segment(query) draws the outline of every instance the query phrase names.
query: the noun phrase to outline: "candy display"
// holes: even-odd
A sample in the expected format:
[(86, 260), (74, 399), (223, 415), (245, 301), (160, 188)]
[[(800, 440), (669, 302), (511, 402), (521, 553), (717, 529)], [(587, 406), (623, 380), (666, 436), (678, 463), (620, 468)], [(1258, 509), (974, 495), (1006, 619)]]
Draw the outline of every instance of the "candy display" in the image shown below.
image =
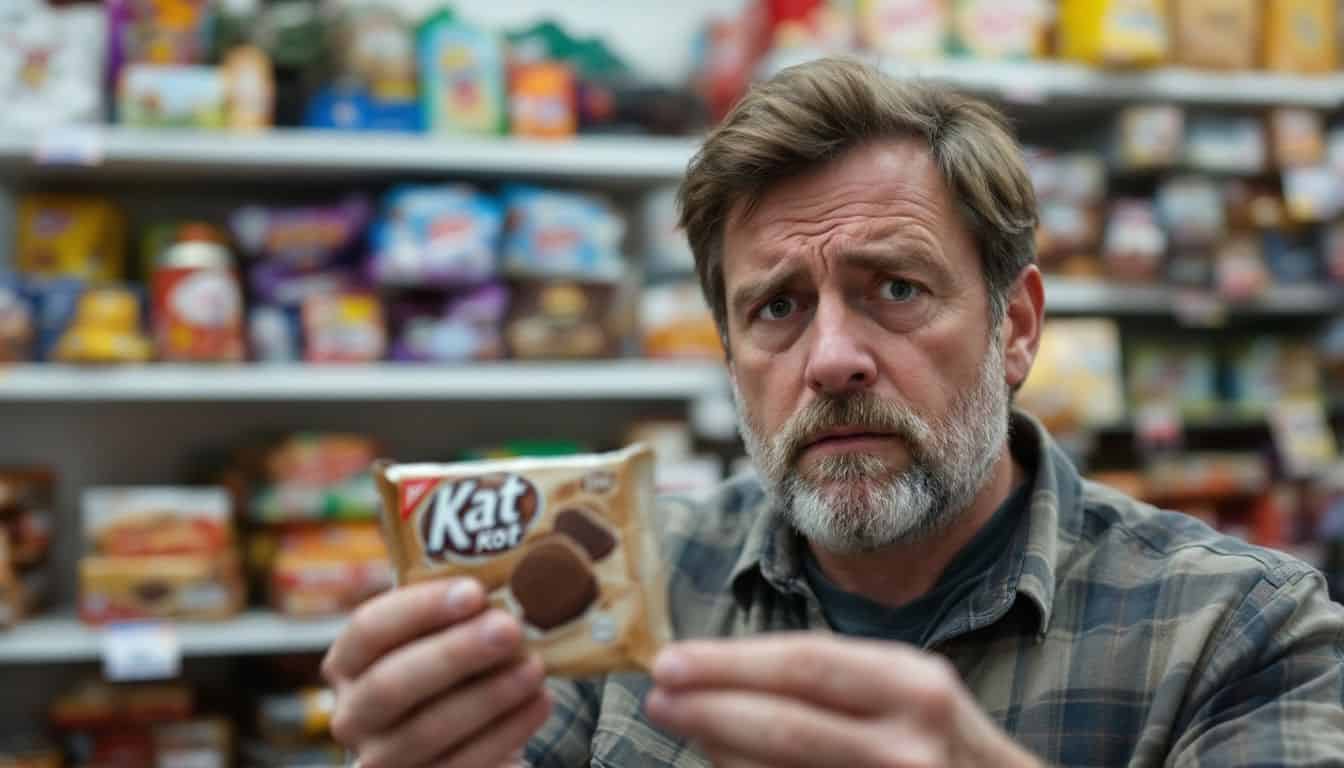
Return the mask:
[(619, 279), (625, 272), (625, 264), (621, 254), (621, 242), (625, 232), (624, 221), (603, 201), (592, 196), (521, 186), (506, 189), (504, 196), (508, 225), (502, 246), (503, 271), (512, 276), (593, 279)]
[(241, 289), (230, 251), (207, 230), (203, 232), (186, 230), (181, 240), (165, 250), (158, 259), (151, 278), (154, 336), (160, 359), (173, 362), (238, 362), (244, 359), (243, 301)]
[(383, 358), (387, 344), (387, 336), (380, 302), (373, 294), (361, 292), (345, 292), (337, 294), (318, 294), (305, 299), (302, 306), (302, 319), (305, 344), (305, 361), (312, 363), (356, 363), (377, 361)]
[(1328, 0), (1268, 0), (1264, 5), (1263, 43), (1264, 47), (1263, 62), (1267, 70), (1300, 73), (1327, 73), (1336, 67), (1337, 47), (1336, 4)]
[(368, 468), (378, 453), (376, 443), (358, 435), (324, 434), (298, 434), (267, 447), (257, 465), (247, 469), (257, 475), (248, 515), (255, 522), (267, 524), (306, 522), (325, 520), (372, 520), (377, 514), (379, 499)]
[(442, 299), (403, 299), (390, 308), (394, 340), (390, 355), (392, 360), (408, 362), (457, 362), (498, 359), (505, 356), (504, 342), (500, 330), (504, 324), (510, 296), (504, 285), (488, 284), (467, 292)]
[(949, 25), (948, 4), (939, 0), (861, 0), (857, 14), (859, 35), (867, 47), (882, 54), (913, 58), (930, 58), (938, 56), (943, 50)]
[(370, 274), (384, 285), (431, 286), (468, 285), (485, 281), (496, 275), (499, 241), (505, 217), (498, 203), (464, 184), (438, 187), (407, 186), (393, 190), (386, 199), (383, 216), (372, 232)]
[(50, 558), (54, 529), (55, 475), (51, 468), (35, 467), (0, 467), (0, 536), (4, 541), (0, 580), (6, 582), (7, 587), (0, 587), (6, 593), (0, 600), (5, 606), (0, 613), (7, 613), (10, 621), (37, 612), (46, 601), (52, 574)]
[(1059, 45), (1061, 57), (1095, 65), (1116, 66), (1150, 66), (1160, 63), (1171, 51), (1170, 32), (1163, 2), (1156, 0), (1062, 0), (1059, 4)]
[(458, 464), (381, 464), (375, 469), (383, 497), (383, 527), (400, 585), (466, 573), (482, 581), (495, 604), (516, 614), (525, 625), (528, 644), (540, 653), (550, 674), (580, 676), (625, 669), (646, 669), (668, 634), (663, 596), (656, 573), (656, 559), (647, 527), (652, 524), (653, 454), (646, 448), (634, 447), (618, 453), (550, 459), (526, 459)]
[(69, 278), (94, 281), (112, 281), (122, 279), (126, 271), (124, 244), (126, 225), (122, 212), (109, 201), (97, 198), (41, 195), (31, 195), (19, 199), (15, 265), (22, 274), (32, 278)]
[(619, 355), (623, 329), (617, 302), (618, 284), (609, 282), (545, 280), (519, 280), (512, 283), (513, 299), (503, 333), (511, 355), (519, 359), (577, 359), (610, 357)]
[(642, 350), (645, 356), (652, 358), (684, 358), (717, 360), (722, 358), (723, 351), (721, 339), (709, 308), (705, 302), (698, 283), (694, 281), (680, 281), (649, 286), (641, 295), (639, 308)]
[(1261, 22), (1261, 3), (1256, 0), (1176, 0), (1169, 4), (1171, 15), (1174, 58), (1180, 64), (1198, 68), (1236, 70), (1252, 69), (1257, 59), (1257, 35)]
[(142, 363), (151, 359), (153, 350), (150, 341), (140, 330), (143, 326), (140, 297), (128, 289), (115, 287), (89, 288), (80, 293), (70, 324), (60, 336), (53, 353), (53, 358), (61, 362), (101, 364), (120, 363)]
[(423, 24), (419, 32), (418, 46), (423, 108), (427, 130), (434, 133), (497, 134), (507, 130), (507, 117), (504, 40), (495, 33), (478, 27), (445, 9)]
[(4, 9), (5, 21), (0, 27), (0, 103), (7, 105), (0, 117), (0, 127), (39, 130), (63, 125), (96, 122), (102, 117), (103, 91), (101, 82), (107, 21), (98, 6), (82, 5), (52, 8), (43, 2), (8, 2)]
[(277, 533), (273, 558), (262, 567), (268, 574), (268, 596), (271, 606), (280, 613), (293, 616), (335, 615), (351, 611), (365, 600), (393, 587), (394, 575), (386, 549), (376, 524), (371, 522), (289, 527)]
[(20, 292), (17, 280), (7, 280), (0, 276), (0, 363), (12, 363), (27, 360), (32, 357), (36, 333), (35, 321), (31, 307)]
[(251, 205), (240, 208), (230, 217), (231, 231), (238, 244), (249, 257), (301, 272), (331, 267), (351, 251), (359, 249), (372, 214), (371, 206), (366, 196), (355, 194), (336, 204), (285, 208)]

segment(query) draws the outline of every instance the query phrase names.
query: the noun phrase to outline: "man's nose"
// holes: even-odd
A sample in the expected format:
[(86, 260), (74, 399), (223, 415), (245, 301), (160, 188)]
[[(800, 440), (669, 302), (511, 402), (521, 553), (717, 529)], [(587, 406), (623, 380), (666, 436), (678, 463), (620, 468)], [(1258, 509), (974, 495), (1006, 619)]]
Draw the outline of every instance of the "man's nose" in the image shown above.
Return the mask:
[(877, 366), (868, 344), (862, 336), (861, 319), (844, 306), (843, 302), (822, 300), (814, 316), (808, 360), (804, 372), (808, 386), (819, 394), (833, 396), (853, 393), (870, 387), (876, 382)]

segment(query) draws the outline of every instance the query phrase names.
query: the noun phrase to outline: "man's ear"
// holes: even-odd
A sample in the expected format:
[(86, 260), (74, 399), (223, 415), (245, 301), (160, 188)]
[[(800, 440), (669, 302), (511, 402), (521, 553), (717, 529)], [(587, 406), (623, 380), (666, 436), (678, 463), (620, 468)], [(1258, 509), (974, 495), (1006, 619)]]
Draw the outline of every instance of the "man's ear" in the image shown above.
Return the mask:
[(1010, 390), (1015, 391), (1028, 377), (1039, 347), (1044, 318), (1045, 299), (1043, 281), (1039, 268), (1035, 264), (1025, 267), (1009, 290), (1004, 320), (1001, 327), (1004, 356), (1005, 379)]

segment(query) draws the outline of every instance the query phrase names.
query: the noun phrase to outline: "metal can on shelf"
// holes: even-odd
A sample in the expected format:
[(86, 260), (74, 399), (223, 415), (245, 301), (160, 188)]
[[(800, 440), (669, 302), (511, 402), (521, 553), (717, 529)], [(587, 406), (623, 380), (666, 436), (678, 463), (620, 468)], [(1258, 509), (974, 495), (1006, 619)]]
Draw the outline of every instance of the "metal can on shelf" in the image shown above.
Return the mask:
[(243, 304), (240, 285), (229, 249), (207, 232), (185, 227), (182, 239), (162, 252), (152, 276), (153, 320), (155, 341), (160, 359), (172, 362), (236, 362), (244, 359)]

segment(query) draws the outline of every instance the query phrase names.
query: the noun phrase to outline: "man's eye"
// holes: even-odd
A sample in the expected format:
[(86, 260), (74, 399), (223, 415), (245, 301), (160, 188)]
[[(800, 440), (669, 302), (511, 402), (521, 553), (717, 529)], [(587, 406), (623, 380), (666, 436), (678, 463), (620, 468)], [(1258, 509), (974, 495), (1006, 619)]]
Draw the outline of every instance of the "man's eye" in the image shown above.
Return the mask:
[(920, 289), (914, 284), (904, 280), (894, 279), (882, 282), (881, 294), (883, 298), (898, 302), (907, 302), (919, 296)]
[(783, 319), (792, 313), (796, 308), (796, 302), (792, 298), (781, 296), (771, 300), (761, 307), (758, 314), (761, 319), (772, 320), (778, 320)]

